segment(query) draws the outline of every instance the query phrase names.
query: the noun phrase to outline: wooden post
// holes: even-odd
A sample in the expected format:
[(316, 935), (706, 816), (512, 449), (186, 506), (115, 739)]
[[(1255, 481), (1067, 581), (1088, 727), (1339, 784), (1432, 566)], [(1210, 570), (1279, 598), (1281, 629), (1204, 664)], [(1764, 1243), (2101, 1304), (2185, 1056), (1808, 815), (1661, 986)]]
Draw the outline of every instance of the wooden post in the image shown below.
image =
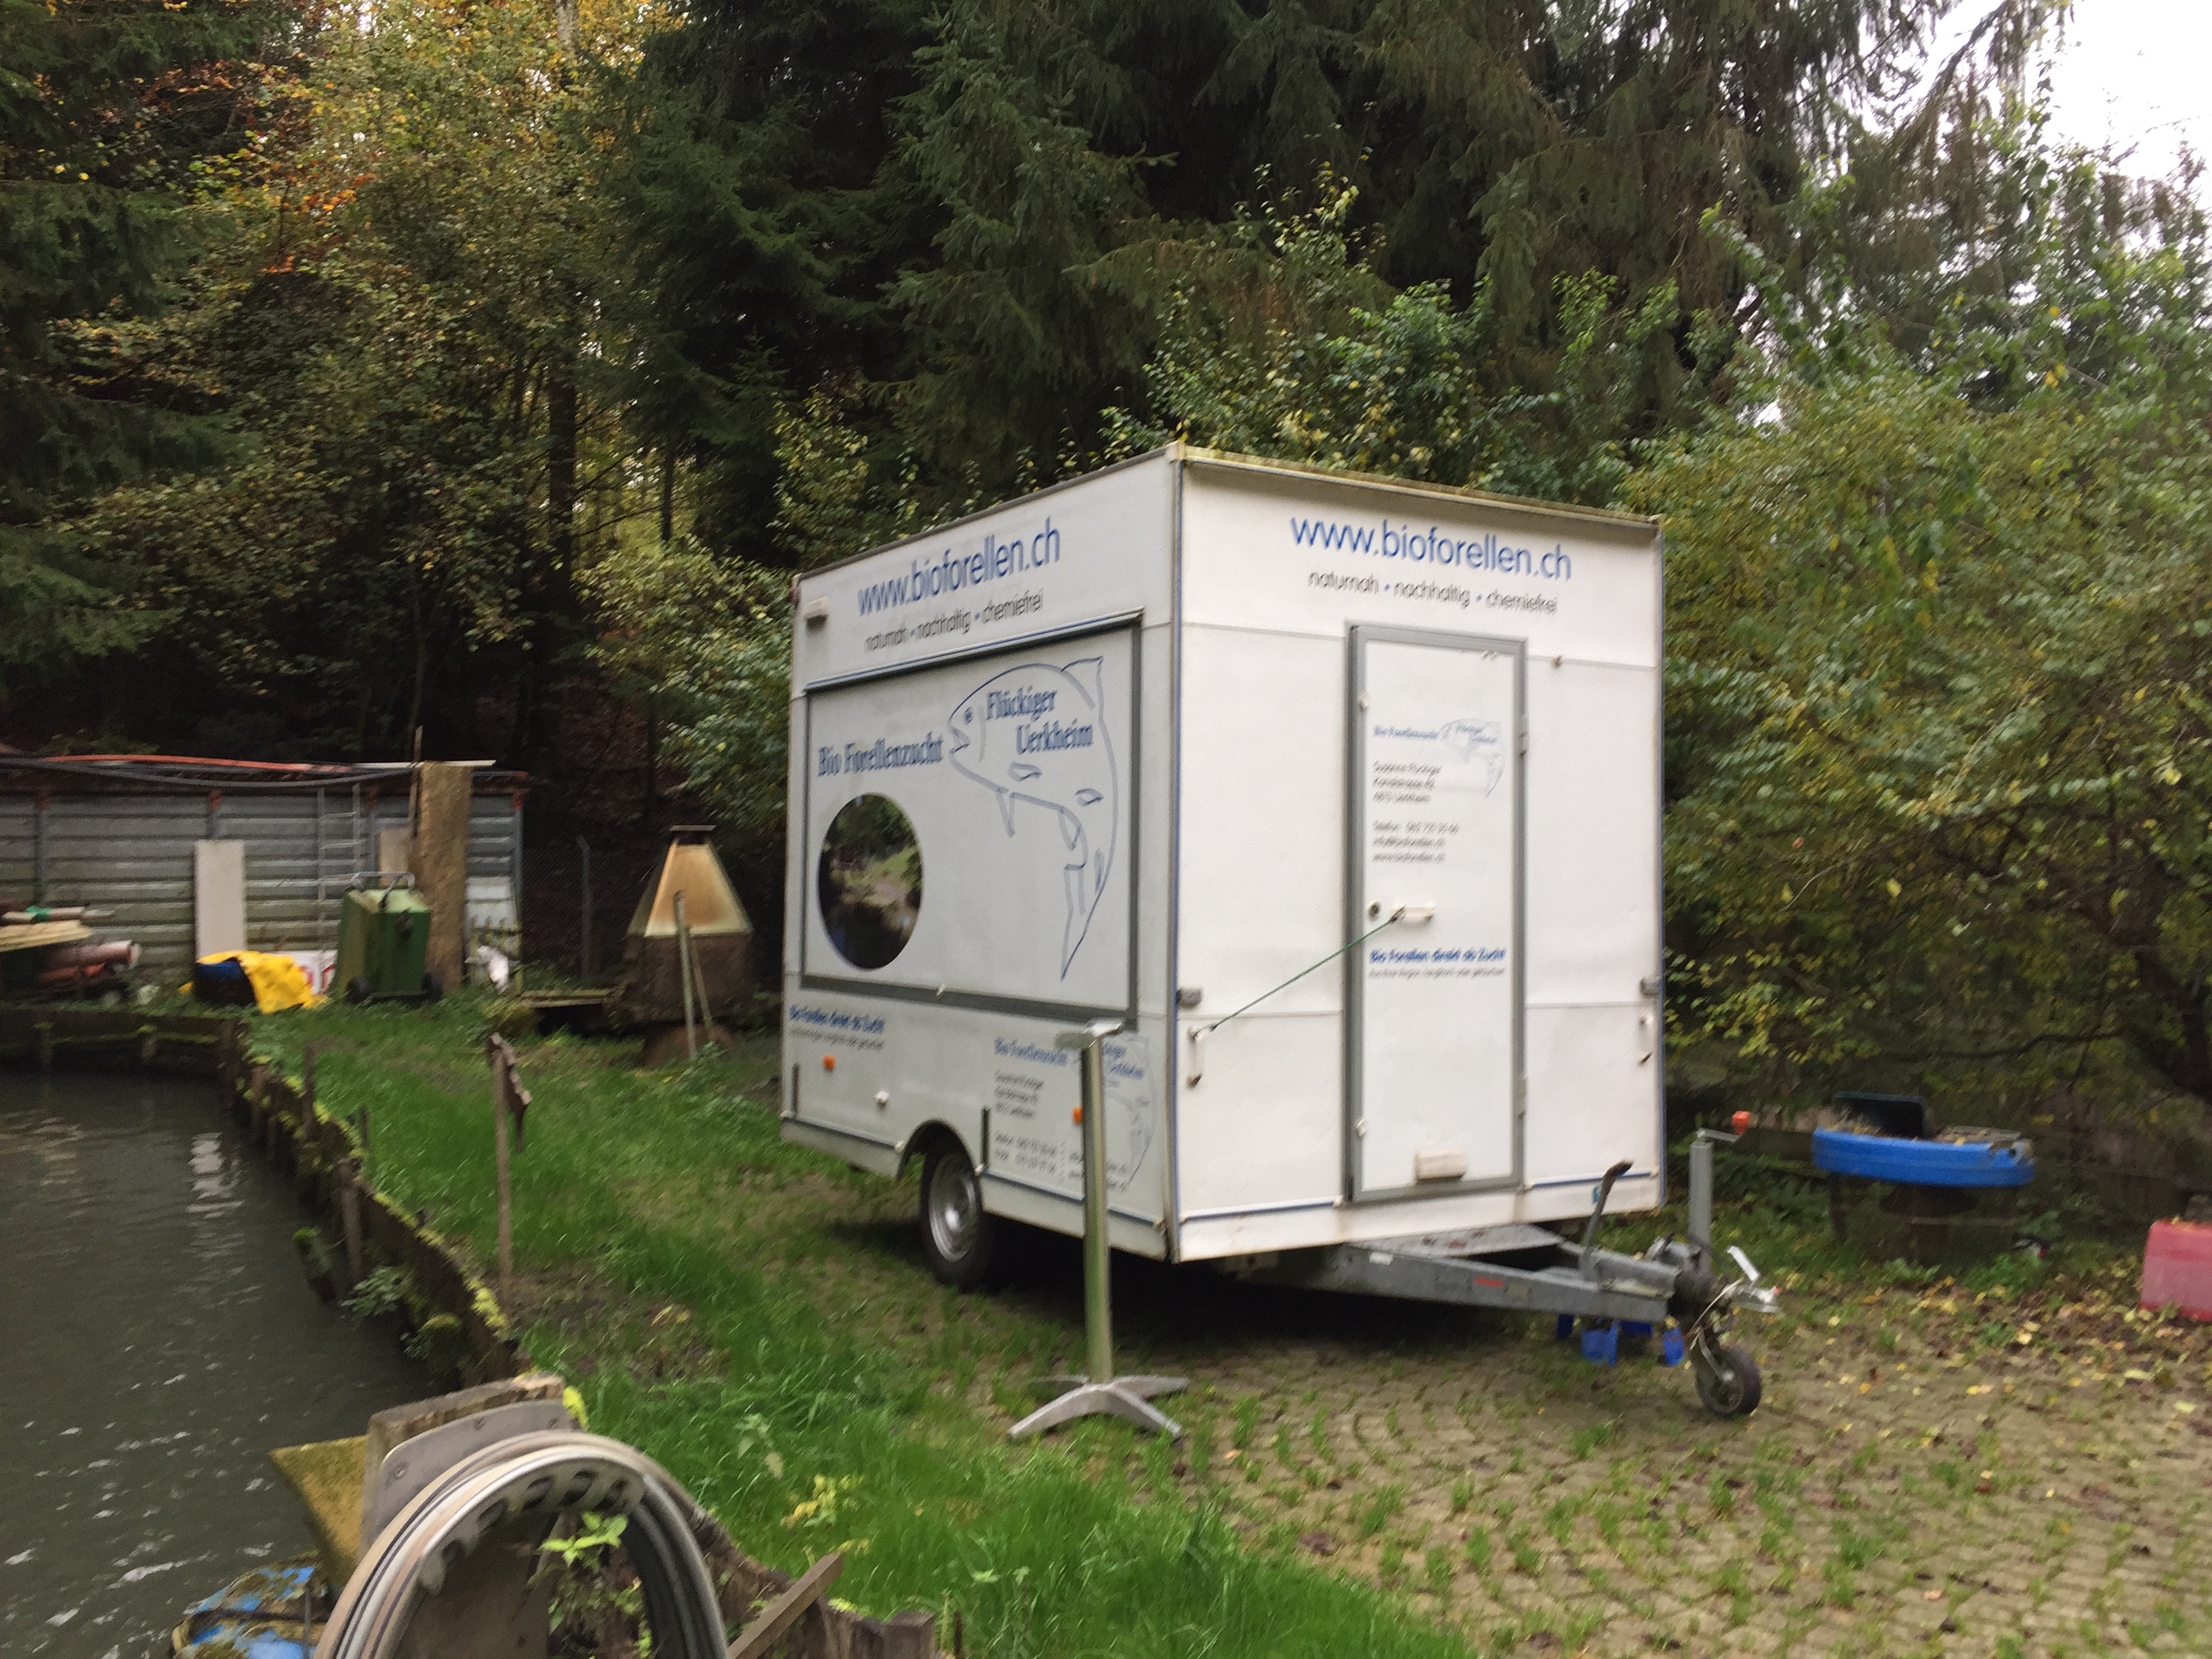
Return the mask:
[(416, 768), (418, 820), (410, 851), (410, 868), (430, 912), (426, 969), (448, 994), (461, 989), (465, 983), (466, 872), (471, 822), (472, 774), (467, 767), (432, 763)]
[(507, 1105), (506, 1097), (508, 1079), (506, 1067), (500, 1063), (501, 1056), (494, 1055), (494, 1103), (497, 1217), (497, 1259), (498, 1293), (503, 1309), (512, 1303), (512, 1226)]
[(519, 1143), (522, 1120), (530, 1098), (515, 1075), (516, 1060), (511, 1047), (504, 1038), (495, 1034), (486, 1038), (487, 1054), (492, 1069), (497, 1213), (497, 1253), (498, 1296), (503, 1306), (512, 1300), (512, 1211), (510, 1171), (509, 1118), (514, 1117)]
[(312, 1045), (304, 1045), (302, 1054), (302, 1077), (301, 1094), (301, 1115), (303, 1131), (312, 1131), (315, 1125), (317, 1093), (315, 1063), (315, 1052)]
[(937, 1653), (935, 1615), (919, 1609), (908, 1609), (894, 1614), (884, 1622), (882, 1651), (885, 1659), (936, 1659)]
[(765, 1607), (730, 1643), (727, 1659), (762, 1659), (787, 1631), (823, 1596), (842, 1571), (842, 1552), (834, 1552), (817, 1561)]
[(360, 1148), (360, 1166), (362, 1173), (373, 1181), (371, 1160), (370, 1118), (368, 1107), (365, 1103), (356, 1107), (355, 1121)]
[(356, 1286), (365, 1276), (365, 1259), (358, 1180), (359, 1166), (356, 1159), (344, 1158), (337, 1161), (337, 1175), (338, 1199), (349, 1280)]
[(679, 975), (684, 1010), (687, 1060), (696, 1060), (697, 1052), (696, 1036), (693, 1015), (693, 988), (689, 946), (689, 932), (684, 893), (679, 890), (672, 896), (679, 963)]

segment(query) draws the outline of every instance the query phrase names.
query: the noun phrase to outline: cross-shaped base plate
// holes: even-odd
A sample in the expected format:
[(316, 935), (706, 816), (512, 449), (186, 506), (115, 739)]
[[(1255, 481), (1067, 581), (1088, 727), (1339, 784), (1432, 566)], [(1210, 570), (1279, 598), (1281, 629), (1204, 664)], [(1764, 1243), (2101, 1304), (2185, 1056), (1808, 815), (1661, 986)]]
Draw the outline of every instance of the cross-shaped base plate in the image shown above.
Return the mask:
[(1183, 1378), (1140, 1375), (1118, 1377), (1105, 1382), (1093, 1382), (1081, 1378), (1050, 1379), (1053, 1383), (1070, 1382), (1074, 1386), (1011, 1427), (1008, 1438), (1019, 1439), (1090, 1415), (1112, 1415), (1176, 1439), (1182, 1436), (1182, 1427), (1149, 1403), (1151, 1397), (1183, 1390), (1188, 1385)]

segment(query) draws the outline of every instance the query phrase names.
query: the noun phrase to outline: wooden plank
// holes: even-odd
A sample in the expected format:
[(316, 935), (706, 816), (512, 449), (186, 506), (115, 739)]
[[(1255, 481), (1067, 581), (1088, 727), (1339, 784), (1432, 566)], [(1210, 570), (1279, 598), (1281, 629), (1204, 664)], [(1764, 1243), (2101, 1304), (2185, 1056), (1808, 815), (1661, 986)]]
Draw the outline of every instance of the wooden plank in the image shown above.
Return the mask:
[(471, 811), (472, 771), (465, 766), (428, 763), (419, 769), (419, 820), (410, 853), (411, 871), (431, 913), (426, 968), (449, 994), (463, 988), (466, 879)]
[(246, 893), (243, 842), (236, 840), (203, 840), (193, 842), (194, 958), (246, 950)]
[(761, 1659), (771, 1647), (817, 1600), (823, 1598), (842, 1570), (842, 1552), (834, 1552), (818, 1560), (753, 1619), (731, 1644), (727, 1659)]

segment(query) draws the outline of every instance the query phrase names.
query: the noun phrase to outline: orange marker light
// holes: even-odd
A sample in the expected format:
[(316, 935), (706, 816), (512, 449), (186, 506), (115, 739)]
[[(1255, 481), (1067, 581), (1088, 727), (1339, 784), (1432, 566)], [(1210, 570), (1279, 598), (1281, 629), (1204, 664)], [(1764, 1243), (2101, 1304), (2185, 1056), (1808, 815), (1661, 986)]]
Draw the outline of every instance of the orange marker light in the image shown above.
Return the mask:
[(1752, 1115), (1747, 1110), (1739, 1110), (1733, 1115), (1731, 1120), (1732, 1129), (1738, 1134), (1747, 1133), (1752, 1125)]
[(1079, 1105), (1072, 1110), (1072, 1122), (1075, 1125), (1079, 1127), (1083, 1121), (1083, 1109)]
[(823, 1068), (827, 1072), (834, 1072), (836, 1065), (836, 1055), (825, 1054), (822, 1059)]

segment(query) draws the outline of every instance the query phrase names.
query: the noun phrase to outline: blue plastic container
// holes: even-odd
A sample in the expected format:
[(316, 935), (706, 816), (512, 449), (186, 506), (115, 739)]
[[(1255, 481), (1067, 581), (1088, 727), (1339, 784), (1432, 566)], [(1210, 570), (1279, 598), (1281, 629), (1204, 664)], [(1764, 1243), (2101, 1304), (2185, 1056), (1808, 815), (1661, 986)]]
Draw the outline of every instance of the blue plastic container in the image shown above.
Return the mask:
[(1954, 1188), (2003, 1188), (2026, 1185), (2033, 1178), (2034, 1166), (2029, 1143), (1956, 1142), (1861, 1134), (1818, 1128), (1813, 1133), (1813, 1161), (1816, 1168), (1830, 1173), (1903, 1184)]
[[(332, 1595), (312, 1564), (293, 1563), (255, 1569), (191, 1607), (172, 1633), (169, 1650), (181, 1659), (312, 1659), (313, 1642), (301, 1624), (302, 1594), (313, 1594), (317, 1607), (326, 1612)], [(319, 1642), (322, 1627), (318, 1622), (312, 1633)]]

